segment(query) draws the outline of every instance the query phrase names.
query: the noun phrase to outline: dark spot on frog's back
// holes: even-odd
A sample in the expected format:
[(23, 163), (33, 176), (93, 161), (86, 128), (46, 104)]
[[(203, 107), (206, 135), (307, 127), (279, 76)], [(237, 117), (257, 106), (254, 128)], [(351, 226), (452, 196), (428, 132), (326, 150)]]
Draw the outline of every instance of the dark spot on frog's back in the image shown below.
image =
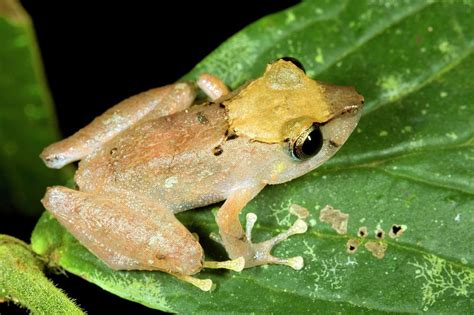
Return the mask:
[(205, 115), (201, 112), (197, 112), (196, 117), (199, 123), (202, 124), (207, 124), (209, 121)]
[(220, 145), (212, 149), (212, 151), (213, 155), (218, 156), (222, 154), (223, 152), (223, 150), (221, 146)]
[(225, 137), (226, 137), (225, 139), (226, 141), (233, 140), (238, 138), (238, 135), (233, 132), (229, 132), (228, 129), (225, 133)]

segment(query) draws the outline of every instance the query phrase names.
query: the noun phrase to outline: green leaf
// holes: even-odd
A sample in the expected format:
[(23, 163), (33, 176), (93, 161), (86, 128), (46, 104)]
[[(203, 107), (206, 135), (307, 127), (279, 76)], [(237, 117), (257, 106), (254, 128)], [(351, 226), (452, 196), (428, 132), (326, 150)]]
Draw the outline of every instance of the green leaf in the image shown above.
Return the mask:
[(31, 22), (29, 18), (16, 0), (1, 0), (0, 5), (0, 141), (0, 173), (2, 177), (0, 184), (1, 211), (13, 206), (30, 215), (40, 214), (43, 209), (39, 201), (44, 193), (46, 186), (64, 182), (72, 176), (70, 167), (60, 171), (46, 169), (38, 156), (42, 149), (59, 138), (50, 96), (45, 82)]
[(74, 304), (62, 291), (54, 286), (43, 274), (44, 262), (33, 253), (28, 245), (17, 239), (6, 235), (0, 235), (0, 302), (8, 300), (27, 308), (34, 314), (84, 314), (79, 307)]
[[(191, 79), (204, 71), (218, 75), (233, 88), (261, 73), (266, 63), (280, 56), (292, 56), (301, 60), (311, 76), (322, 81), (356, 86), (366, 100), (366, 106), (359, 126), (347, 143), (333, 159), (315, 171), (289, 183), (268, 187), (247, 206), (244, 213), (251, 211), (260, 215), (254, 235), (259, 240), (263, 240), (288, 227), (296, 218), (288, 213), (288, 206), (296, 202), (311, 211), (309, 231), (277, 245), (275, 256), (304, 256), (306, 265), (300, 272), (281, 266), (257, 267), (240, 272), (205, 271), (197, 276), (212, 279), (217, 285), (213, 292), (203, 292), (160, 272), (113, 272), (75, 241), (50, 215), (45, 214), (37, 225), (32, 240), (34, 249), (43, 254), (49, 254), (60, 266), (120, 296), (162, 310), (190, 313), (247, 312), (265, 313), (406, 312), (469, 313), (474, 307), (473, 293), (474, 271), (473, 266), (474, 152), (474, 81), (471, 76), (474, 71), (474, 11), (472, 6), (460, 2), (404, 1), (308, 1), (280, 13), (263, 18), (232, 37), (195, 67), (186, 78)], [(370, 232), (366, 240), (375, 240), (374, 232), (378, 226), (387, 233), (393, 224), (406, 225), (407, 229), (401, 237), (394, 239), (387, 236), (379, 242), (388, 245), (384, 259), (375, 258), (361, 245), (354, 255), (346, 253), (346, 241), (355, 237), (359, 227), (366, 226)], [(192, 230), (199, 233), (208, 259), (222, 259), (226, 256), (220, 246), (209, 240), (208, 233), (218, 231), (210, 210), (204, 209), (184, 213), (178, 217)], [(319, 210), (327, 203), (349, 214), (348, 235), (338, 235), (326, 224), (319, 222)]]

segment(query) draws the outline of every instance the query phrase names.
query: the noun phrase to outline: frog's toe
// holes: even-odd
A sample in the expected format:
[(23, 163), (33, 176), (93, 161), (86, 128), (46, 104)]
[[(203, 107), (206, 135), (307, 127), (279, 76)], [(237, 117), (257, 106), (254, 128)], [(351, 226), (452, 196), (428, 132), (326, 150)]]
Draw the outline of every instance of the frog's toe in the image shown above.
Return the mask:
[(171, 274), (180, 280), (189, 283), (202, 290), (203, 291), (209, 291), (213, 288), (213, 283), (211, 279), (201, 279), (197, 278), (187, 275), (175, 274)]
[[(266, 241), (260, 243), (252, 244), (254, 254), (253, 257), (246, 259), (246, 267), (268, 264), (279, 264), (286, 265), (296, 270), (302, 269), (304, 265), (303, 258), (299, 256), (288, 258), (279, 258), (271, 255), (271, 251), (275, 245), (288, 238), (293, 235), (306, 233), (308, 227), (306, 222), (301, 219), (297, 219), (289, 229), (284, 231), (272, 238)], [(251, 233), (257, 219), (256, 213), (248, 213), (246, 217), (247, 220), (246, 225), (246, 236), (248, 241), (251, 242)]]

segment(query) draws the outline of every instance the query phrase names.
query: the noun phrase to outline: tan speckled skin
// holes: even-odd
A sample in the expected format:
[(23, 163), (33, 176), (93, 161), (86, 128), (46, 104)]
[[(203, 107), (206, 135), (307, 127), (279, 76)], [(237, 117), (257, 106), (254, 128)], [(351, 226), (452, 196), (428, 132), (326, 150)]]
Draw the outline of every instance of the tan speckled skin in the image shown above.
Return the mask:
[(70, 137), (49, 146), (42, 151), (41, 157), (49, 168), (60, 168), (69, 163), (79, 160), (93, 152), (103, 144), (144, 118), (150, 119), (157, 117), (165, 116), (182, 110), (190, 106), (194, 100), (196, 93), (194, 86), (188, 83), (179, 83), (149, 90), (129, 98), (121, 102), (108, 110), (100, 116), (95, 119), (87, 126), (80, 130)]
[[(57, 186), (49, 188), (42, 201), (45, 207), (83, 244), (113, 269), (127, 269), (160, 270), (176, 274), (191, 275), (202, 269), (203, 253), (201, 246), (179, 221), (175, 219), (174, 213), (226, 200), (216, 216), (220, 233), (225, 247), (231, 258), (243, 256), (248, 267), (273, 261), (255, 259), (258, 248), (245, 238), (238, 217), (240, 210), (267, 184), (281, 183), (305, 174), (330, 158), (346, 140), (357, 124), (363, 99), (353, 88), (324, 85), (324, 96), (330, 117), (325, 119), (321, 128), (325, 144), (318, 155), (305, 161), (298, 161), (291, 157), (288, 142), (280, 141), (273, 143), (259, 142), (242, 132), (237, 138), (229, 137), (233, 132), (228, 108), (221, 106), (220, 101), (190, 106), (195, 94), (193, 84), (179, 83), (155, 90), (152, 96), (136, 96), (119, 104), (71, 137), (46, 148), (42, 156), (48, 166), (58, 167), (81, 158), (75, 178), (80, 191)], [(237, 96), (242, 103), (241, 93), (247, 93), (244, 87), (240, 92), (232, 94), (225, 102)], [(217, 98), (220, 90), (216, 88), (212, 97)], [(258, 121), (253, 120), (251, 124), (254, 131)], [(285, 97), (281, 92), (273, 97)], [(282, 64), (291, 71), (293, 66)], [(261, 107), (265, 112), (273, 108)], [(141, 113), (136, 118), (134, 111)], [(300, 76), (300, 70), (294, 67)], [(269, 98), (272, 94), (265, 92)]]
[[(264, 160), (273, 155), (270, 151), (272, 147), (264, 144), (249, 142), (249, 139), (239, 138), (226, 141), (225, 134), (228, 126), (224, 109), (217, 104), (192, 106), (187, 112), (182, 112), (155, 120), (146, 121), (126, 131), (120, 136), (110, 141), (94, 154), (81, 161), (75, 179), (81, 191), (102, 191), (106, 192), (127, 191), (142, 195), (158, 203), (162, 207), (178, 212), (224, 200), (234, 190), (250, 180), (259, 172), (260, 164), (251, 163), (256, 159)], [(219, 145), (223, 152), (216, 157), (212, 150)]]

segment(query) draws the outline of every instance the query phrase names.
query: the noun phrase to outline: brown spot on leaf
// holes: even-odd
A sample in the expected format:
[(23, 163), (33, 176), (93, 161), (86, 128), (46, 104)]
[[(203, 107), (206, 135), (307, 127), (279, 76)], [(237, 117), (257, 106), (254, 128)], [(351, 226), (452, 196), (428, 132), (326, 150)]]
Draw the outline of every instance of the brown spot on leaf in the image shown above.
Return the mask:
[(375, 232), (375, 235), (377, 239), (382, 239), (385, 237), (385, 233), (384, 230), (379, 227), (378, 227)]
[(295, 215), (299, 218), (302, 219), (306, 219), (309, 215), (310, 214), (308, 210), (305, 208), (297, 204), (292, 204), (289, 209), (289, 211), (290, 213)]
[(341, 212), (340, 210), (336, 209), (329, 205), (327, 205), (320, 211), (320, 215), (319, 219), (323, 222), (331, 224), (331, 227), (339, 234), (347, 234), (347, 226), (348, 222), (349, 214)]
[(357, 235), (360, 237), (364, 237), (363, 238), (367, 236), (368, 234), (368, 230), (366, 226), (362, 226), (364, 227), (360, 227), (358, 230), (358, 231)]
[(354, 239), (349, 239), (346, 244), (346, 249), (349, 254), (352, 254), (356, 252), (360, 244), (360, 240)]
[(406, 225), (403, 225), (393, 224), (389, 232), (389, 236), (392, 238), (397, 238), (403, 235), (404, 231), (408, 228), (407, 227)]
[(26, 14), (18, 1), (0, 1), (0, 15), (7, 20), (7, 22), (14, 24), (26, 23), (29, 22)]
[(369, 242), (365, 243), (365, 248), (370, 252), (371, 252), (374, 257), (381, 259), (384, 257), (385, 252), (387, 248), (387, 244), (385, 243), (378, 242), (374, 241), (367, 241)]

